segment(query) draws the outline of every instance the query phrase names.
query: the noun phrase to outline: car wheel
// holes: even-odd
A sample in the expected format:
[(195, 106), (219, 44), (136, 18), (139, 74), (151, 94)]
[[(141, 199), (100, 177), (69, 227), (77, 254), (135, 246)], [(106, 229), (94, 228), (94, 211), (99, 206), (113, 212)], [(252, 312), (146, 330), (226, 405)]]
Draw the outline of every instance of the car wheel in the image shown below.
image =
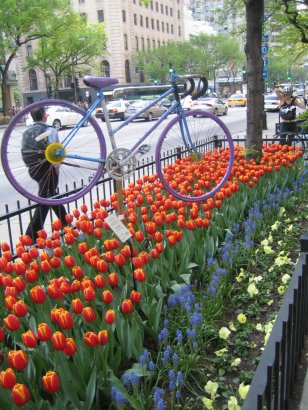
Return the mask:
[(120, 119), (122, 121), (124, 121), (124, 114), (125, 113), (121, 114)]
[(104, 122), (105, 122), (105, 118), (103, 117), (101, 117), (101, 121)]
[(227, 115), (228, 111), (228, 107), (225, 107), (225, 109), (223, 115)]
[(152, 113), (150, 112), (147, 117), (146, 120), (148, 121), (152, 121), (153, 117)]
[(61, 126), (61, 124), (60, 120), (56, 119), (53, 121), (53, 126), (57, 131), (60, 130)]
[(218, 110), (216, 109), (215, 108), (213, 114), (216, 116), (218, 116)]

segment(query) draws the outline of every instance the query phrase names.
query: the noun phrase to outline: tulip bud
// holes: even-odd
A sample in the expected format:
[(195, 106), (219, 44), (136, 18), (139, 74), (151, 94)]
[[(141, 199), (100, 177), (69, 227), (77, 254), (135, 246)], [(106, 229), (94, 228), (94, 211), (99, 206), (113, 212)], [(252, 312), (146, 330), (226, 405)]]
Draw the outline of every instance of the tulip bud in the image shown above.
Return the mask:
[(133, 305), (131, 300), (129, 299), (125, 299), (122, 303), (121, 308), (123, 313), (128, 314), (132, 312), (133, 310)]
[(107, 310), (105, 314), (105, 322), (108, 324), (113, 324), (115, 320), (115, 311), (113, 310)]
[(60, 331), (56, 331), (52, 336), (51, 340), (53, 345), (54, 349), (59, 351), (64, 349), (66, 345), (66, 339), (65, 335), (61, 332)]
[(91, 322), (95, 320), (96, 314), (95, 316), (95, 312), (92, 307), (85, 307), (84, 309), (83, 307), (82, 313), (84, 318), (87, 322)]
[(16, 406), (22, 406), (29, 402), (31, 397), (30, 398), (30, 393), (26, 385), (17, 383), (13, 386), (11, 393), (12, 393), (12, 398)]
[(111, 303), (113, 301), (113, 297), (112, 293), (108, 290), (106, 290), (102, 292), (102, 301), (107, 304)]
[(108, 342), (108, 331), (106, 330), (101, 330), (98, 334), (98, 340), (99, 344), (104, 345), (106, 345)]
[(28, 363), (28, 359), (25, 352), (22, 350), (10, 350), (8, 354), (8, 361), (11, 367), (18, 370), (22, 370), (26, 367)]
[(42, 341), (46, 341), (51, 339), (52, 335), (52, 331), (49, 325), (45, 323), (40, 323), (38, 326), (38, 338)]
[(141, 293), (135, 290), (133, 290), (130, 294), (130, 300), (135, 303), (139, 303), (141, 299), (142, 296)]
[(51, 394), (52, 394), (56, 392), (60, 389), (61, 385), (60, 380), (57, 374), (53, 371), (48, 371), (42, 378), (43, 389), (47, 392)]
[(22, 340), (24, 345), (29, 348), (34, 348), (37, 346), (38, 340), (36, 336), (32, 330), (28, 330), (28, 331), (22, 334)]
[(0, 372), (0, 385), (1, 385), (3, 389), (9, 389), (11, 390), (16, 383), (16, 376), (12, 368), (8, 368), (5, 370)]
[(15, 331), (19, 329), (20, 325), (20, 321), (19, 320), (15, 315), (11, 314), (9, 314), (5, 319), (4, 317), (3, 322), (6, 328), (11, 331)]
[(73, 338), (67, 338), (66, 340), (66, 344), (64, 350), (63, 348), (63, 352), (68, 356), (71, 356), (75, 354), (76, 350), (77, 350), (75, 342)]
[(94, 332), (90, 331), (88, 332), (87, 332), (83, 335), (84, 341), (87, 345), (92, 347), (96, 346), (99, 342), (98, 343), (98, 338), (96, 334)]

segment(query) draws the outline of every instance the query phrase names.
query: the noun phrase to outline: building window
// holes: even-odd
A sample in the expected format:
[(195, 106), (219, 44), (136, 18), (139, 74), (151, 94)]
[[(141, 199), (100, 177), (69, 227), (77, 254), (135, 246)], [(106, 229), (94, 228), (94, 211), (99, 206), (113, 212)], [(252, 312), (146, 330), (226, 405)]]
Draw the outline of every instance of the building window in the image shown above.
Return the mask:
[(33, 52), (32, 45), (28, 44), (27, 47), (27, 57), (29, 58), (33, 58)]
[(155, 41), (156, 40), (152, 40), (152, 45), (155, 50), (156, 45), (155, 42)]
[(150, 5), (151, 10), (153, 10), (153, 0), (152, 2), (151, 0)]
[(174, 31), (172, 23), (171, 26), (171, 34), (174, 34)]
[(164, 7), (161, 3), (161, 14), (165, 13), (164, 12)]
[(147, 39), (147, 48), (150, 49), (150, 39)]
[(136, 4), (136, 0), (133, 0), (133, 4)]
[(149, 28), (149, 19), (150, 18), (146, 17), (146, 28)]
[(169, 32), (169, 23), (166, 23), (166, 30), (168, 34)]
[(38, 84), (36, 71), (34, 69), (30, 69), (29, 72), (29, 79), (30, 89), (31, 91), (38, 90)]
[(125, 72), (126, 82), (129, 83), (131, 82), (130, 69), (129, 61), (127, 59), (125, 62)]
[(173, 10), (174, 9), (170, 8), (170, 15), (172, 18), (173, 14)]
[(143, 27), (143, 17), (144, 16), (140, 15), (140, 26)]
[(159, 10), (159, 6), (157, 1), (155, 5), (156, 7), (156, 12), (160, 11)]
[(126, 22), (126, 11), (124, 10), (122, 10), (122, 21), (125, 22)]
[(179, 25), (178, 30), (178, 35), (181, 36), (181, 28)]
[(178, 9), (177, 14), (179, 20), (180, 18), (180, 11)]
[(101, 76), (106, 77), (110, 77), (110, 65), (108, 61), (104, 60), (101, 63)]
[(168, 15), (168, 6), (165, 6), (165, 14)]
[(84, 3), (86, 1), (84, 0), (79, 0), (79, 3)]
[(161, 43), (158, 39), (158, 47), (160, 47)]
[(97, 13), (98, 18), (98, 22), (104, 22), (104, 10), (98, 10)]
[(164, 32), (164, 22), (162, 22), (161, 25), (162, 32)]
[(124, 34), (124, 50), (128, 50), (128, 38), (127, 34)]
[(143, 51), (145, 48), (145, 42), (143, 36), (141, 39), (141, 47)]
[(137, 25), (137, 16), (138, 15), (134, 14), (134, 25)]
[(156, 26), (158, 32), (160, 29), (160, 25), (159, 20), (156, 21)]
[(139, 50), (139, 43), (137, 35), (135, 38), (135, 44), (136, 50)]

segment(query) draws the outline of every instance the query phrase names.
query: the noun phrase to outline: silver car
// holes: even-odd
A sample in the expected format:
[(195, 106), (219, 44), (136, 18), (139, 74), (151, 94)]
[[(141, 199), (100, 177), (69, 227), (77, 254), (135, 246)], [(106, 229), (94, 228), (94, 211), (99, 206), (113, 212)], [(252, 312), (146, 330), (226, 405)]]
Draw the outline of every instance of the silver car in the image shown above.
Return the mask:
[(192, 103), (191, 109), (201, 109), (209, 112), (215, 115), (227, 115), (228, 111), (228, 106), (221, 100), (217, 98), (213, 97), (203, 97), (205, 98), (200, 98)]
[[(152, 119), (156, 119), (162, 116), (163, 113), (167, 111), (167, 108), (162, 105), (158, 103), (156, 103), (156, 104), (146, 110), (140, 115), (136, 118), (139, 119), (141, 118), (146, 120), (147, 121), (151, 121)], [(137, 101), (132, 103), (126, 110), (125, 115), (125, 119), (135, 114), (139, 111), (147, 106), (152, 101), (146, 100), (139, 100)]]

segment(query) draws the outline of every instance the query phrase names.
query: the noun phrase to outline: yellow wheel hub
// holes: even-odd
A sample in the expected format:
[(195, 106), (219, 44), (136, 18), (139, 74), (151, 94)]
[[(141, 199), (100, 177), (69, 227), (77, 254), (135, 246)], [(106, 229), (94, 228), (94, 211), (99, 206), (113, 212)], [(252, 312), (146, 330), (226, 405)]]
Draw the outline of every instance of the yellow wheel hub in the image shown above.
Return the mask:
[(63, 161), (65, 157), (66, 150), (64, 149), (62, 144), (58, 142), (54, 142), (50, 144), (46, 148), (45, 152), (45, 156), (47, 160), (48, 161), (52, 164), (61, 164)]

